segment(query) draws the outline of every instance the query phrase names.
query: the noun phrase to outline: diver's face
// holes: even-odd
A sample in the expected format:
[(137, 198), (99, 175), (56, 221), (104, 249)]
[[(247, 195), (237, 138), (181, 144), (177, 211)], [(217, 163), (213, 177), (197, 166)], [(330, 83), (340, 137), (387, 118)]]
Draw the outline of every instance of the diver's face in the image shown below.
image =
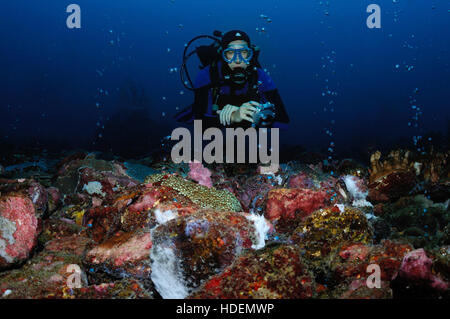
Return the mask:
[[(231, 70), (235, 70), (237, 68), (243, 68), (244, 70), (249, 66), (243, 60), (238, 57), (234, 62), (228, 64)], [(228, 48), (239, 49), (241, 49), (248, 46), (247, 42), (242, 40), (237, 40), (229, 43)]]

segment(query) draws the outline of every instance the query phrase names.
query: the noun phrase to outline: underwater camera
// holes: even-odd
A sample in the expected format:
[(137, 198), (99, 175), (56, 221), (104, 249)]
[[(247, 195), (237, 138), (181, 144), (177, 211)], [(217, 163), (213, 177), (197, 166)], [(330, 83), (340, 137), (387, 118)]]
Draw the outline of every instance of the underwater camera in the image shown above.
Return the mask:
[(252, 126), (255, 127), (267, 127), (271, 125), (275, 118), (275, 108), (274, 104), (273, 104), (269, 102), (260, 105), (257, 109), (253, 116), (253, 121)]

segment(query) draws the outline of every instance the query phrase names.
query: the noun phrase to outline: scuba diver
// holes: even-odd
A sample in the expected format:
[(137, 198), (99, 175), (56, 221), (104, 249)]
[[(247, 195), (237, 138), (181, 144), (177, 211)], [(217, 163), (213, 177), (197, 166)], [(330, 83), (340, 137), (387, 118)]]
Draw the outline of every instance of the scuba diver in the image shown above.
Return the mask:
[[(257, 128), (264, 127), (269, 128), (274, 127), (285, 128), (289, 122), (289, 118), (286, 112), (284, 105), (276, 87), (270, 76), (262, 69), (258, 61), (259, 48), (251, 43), (249, 36), (244, 31), (234, 30), (223, 34), (219, 31), (214, 32), (214, 37), (206, 35), (196, 37), (186, 45), (181, 72), (181, 78), (184, 85), (188, 90), (194, 91), (195, 95), (194, 103), (176, 114), (175, 118), (178, 122), (191, 123), (195, 120), (202, 120), (203, 129), (210, 127), (229, 127), (234, 128), (238, 127), (247, 128), (252, 126)], [(187, 61), (193, 54), (197, 54), (202, 65), (193, 85), (186, 65)], [(213, 45), (197, 47), (193, 52), (186, 54), (191, 43), (201, 38), (208, 38), (214, 40)]]

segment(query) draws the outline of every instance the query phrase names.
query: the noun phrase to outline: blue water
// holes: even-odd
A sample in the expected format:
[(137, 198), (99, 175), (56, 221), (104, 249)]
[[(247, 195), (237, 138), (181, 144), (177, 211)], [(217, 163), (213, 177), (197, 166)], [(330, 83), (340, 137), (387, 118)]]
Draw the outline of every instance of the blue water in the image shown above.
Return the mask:
[[(450, 1), (398, 0), (295, 1), (289, 0), (261, 0), (257, 1), (179, 0), (79, 0), (67, 1), (37, 0), (0, 1), (0, 134), (2, 142), (16, 145), (26, 143), (48, 146), (96, 148), (92, 141), (103, 139), (102, 128), (117, 112), (137, 105), (145, 108), (151, 121), (149, 125), (125, 123), (122, 135), (132, 131), (138, 136), (154, 137), (149, 144), (159, 142), (160, 137), (170, 135), (172, 129), (178, 126), (172, 118), (177, 110), (191, 103), (193, 95), (183, 87), (177, 73), (169, 73), (171, 68), (180, 67), (184, 44), (197, 35), (239, 28), (244, 30), (262, 50), (260, 61), (276, 82), (291, 119), (290, 129), (281, 135), (283, 144), (299, 144), (312, 149), (326, 150), (332, 145), (333, 154), (371, 147), (403, 143), (411, 145), (414, 137), (425, 136), (428, 143), (441, 143), (447, 139), (450, 124), (450, 36)], [(74, 2), (81, 7), (81, 29), (67, 29), (66, 24), (66, 6)], [(372, 3), (378, 3), (382, 10), (382, 29), (368, 29), (366, 7)], [(132, 84), (145, 94), (145, 99), (134, 104), (120, 93)], [(273, 21), (269, 24), (260, 14), (266, 15)], [(267, 32), (258, 32), (263, 26)], [(433, 138), (427, 140), (432, 130)]]

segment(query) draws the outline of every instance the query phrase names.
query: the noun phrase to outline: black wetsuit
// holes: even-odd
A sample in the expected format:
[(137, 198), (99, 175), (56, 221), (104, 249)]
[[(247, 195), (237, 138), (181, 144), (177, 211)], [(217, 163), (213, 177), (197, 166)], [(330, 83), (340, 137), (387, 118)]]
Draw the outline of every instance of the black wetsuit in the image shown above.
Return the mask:
[[(213, 89), (211, 86), (210, 65), (201, 71), (198, 75), (195, 82), (195, 98), (190, 110), (191, 114), (187, 113), (182, 114), (182, 112), (178, 115), (178, 119), (185, 117), (183, 122), (190, 122), (194, 119), (201, 119), (203, 128), (214, 127), (222, 128), (219, 116), (213, 108), (214, 104), (218, 105), (219, 111), (228, 104), (239, 107), (243, 104), (250, 101), (255, 101), (261, 103), (271, 102), (275, 107), (275, 118), (271, 127), (287, 128), (289, 121), (289, 117), (285, 109), (284, 104), (276, 87), (270, 76), (261, 68), (257, 68), (257, 90), (250, 89), (250, 84), (247, 82), (242, 85), (237, 85), (230, 82), (225, 82), (219, 87), (218, 92), (213, 101)], [(223, 80), (224, 76), (228, 70), (228, 66), (224, 64), (220, 61), (218, 64), (219, 78)], [(251, 126), (251, 122), (243, 121), (241, 123), (233, 124), (226, 127), (238, 127), (247, 128)]]

